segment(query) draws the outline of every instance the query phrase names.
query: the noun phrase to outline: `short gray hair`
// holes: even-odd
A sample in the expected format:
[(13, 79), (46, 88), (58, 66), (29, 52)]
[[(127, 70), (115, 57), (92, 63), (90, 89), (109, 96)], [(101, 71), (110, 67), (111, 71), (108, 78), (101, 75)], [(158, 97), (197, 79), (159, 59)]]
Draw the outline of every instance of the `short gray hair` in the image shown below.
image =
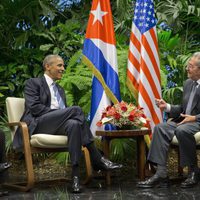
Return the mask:
[(52, 54), (48, 55), (44, 58), (43, 63), (43, 68), (45, 71), (45, 65), (47, 64), (51, 65), (52, 64), (54, 59), (57, 58), (62, 59), (63, 61), (62, 57), (56, 54)]
[(197, 61), (196, 65), (200, 68), (200, 52), (196, 52), (191, 56), (194, 57), (198, 60)]

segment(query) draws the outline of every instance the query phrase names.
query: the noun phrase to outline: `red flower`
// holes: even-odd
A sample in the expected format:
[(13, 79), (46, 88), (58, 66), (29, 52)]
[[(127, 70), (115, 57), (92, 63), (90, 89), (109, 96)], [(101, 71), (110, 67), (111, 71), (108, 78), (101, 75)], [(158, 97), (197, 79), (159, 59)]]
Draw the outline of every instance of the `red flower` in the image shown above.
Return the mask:
[(129, 115), (128, 118), (130, 121), (134, 121), (134, 115)]
[(99, 121), (95, 124), (99, 127), (101, 127), (103, 125), (101, 121)]
[(113, 107), (110, 105), (106, 107), (106, 111), (108, 111)]
[(127, 111), (127, 107), (125, 106), (121, 106), (121, 110), (125, 112)]
[(107, 116), (107, 113), (105, 112), (103, 112), (101, 118), (102, 119)]
[(112, 107), (107, 111), (107, 116), (114, 116), (116, 112), (116, 109)]
[(116, 112), (114, 115), (114, 118), (118, 120), (119, 120), (121, 116), (120, 115), (120, 114)]
[(127, 109), (126, 103), (122, 101), (120, 104), (119, 104), (122, 111), (126, 112), (128, 108)]

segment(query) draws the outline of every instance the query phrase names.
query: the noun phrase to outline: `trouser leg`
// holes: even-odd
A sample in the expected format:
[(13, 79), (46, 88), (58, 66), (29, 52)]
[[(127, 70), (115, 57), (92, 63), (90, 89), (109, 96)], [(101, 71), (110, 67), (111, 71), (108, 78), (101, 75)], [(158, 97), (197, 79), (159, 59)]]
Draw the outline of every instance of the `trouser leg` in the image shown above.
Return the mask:
[(4, 132), (0, 130), (0, 163), (6, 162), (5, 161), (5, 137)]
[[(3, 165), (5, 164), (5, 135), (3, 131), (1, 129), (0, 132), (0, 164)], [(6, 171), (1, 169), (0, 172), (1, 170), (0, 175), (0, 184), (5, 182), (6, 178), (7, 180), (8, 172)]]
[(147, 159), (152, 162), (158, 164), (162, 166), (166, 166), (168, 155), (169, 146), (174, 135), (174, 131), (176, 127), (176, 125), (174, 122), (171, 122), (167, 123), (163, 123), (156, 125), (153, 132), (153, 136), (150, 147)]
[(187, 166), (197, 166), (197, 162), (196, 147), (196, 142), (194, 136), (195, 133), (199, 131), (199, 125), (196, 123), (187, 123), (178, 126), (175, 131), (175, 134), (179, 143), (180, 159), (180, 164), (182, 167)]
[(80, 123), (75, 120), (68, 120), (66, 124), (67, 128), (68, 138), (68, 147), (72, 164), (73, 165), (78, 165), (81, 155), (81, 145), (82, 147), (81, 140), (81, 134), (82, 134), (80, 130), (81, 130), (81, 126)]

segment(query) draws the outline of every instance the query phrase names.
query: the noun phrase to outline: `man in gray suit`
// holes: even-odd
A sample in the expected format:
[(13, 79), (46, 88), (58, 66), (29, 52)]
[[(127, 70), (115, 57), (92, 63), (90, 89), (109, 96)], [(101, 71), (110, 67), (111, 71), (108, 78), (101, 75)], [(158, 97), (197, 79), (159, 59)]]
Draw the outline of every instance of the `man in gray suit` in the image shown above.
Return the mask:
[[(39, 133), (58, 134), (62, 134), (68, 136), (68, 146), (71, 160), (72, 164), (72, 191), (77, 193), (81, 191), (79, 181), (79, 162), (81, 155), (81, 146), (85, 146), (89, 150), (92, 163), (94, 170), (110, 170), (120, 168), (123, 166), (114, 163), (104, 158), (97, 149), (94, 144), (94, 139), (85, 119), (85, 117), (80, 107), (76, 106), (68, 107), (66, 103), (65, 93), (62, 87), (59, 86), (55, 81), (61, 79), (64, 71), (64, 64), (63, 60), (60, 56), (56, 55), (49, 55), (45, 57), (43, 62), (44, 76), (40, 78), (32, 78), (28, 80), (25, 85), (25, 89), (24, 93), (25, 97), (25, 111), (21, 119), (23, 121), (27, 123), (29, 130), (30, 135)], [(18, 129), (15, 135), (13, 143), (15, 148), (20, 148), (22, 145), (22, 140), (20, 132), (20, 129)]]
[(183, 97), (181, 105), (171, 105), (167, 103), (162, 99), (156, 99), (157, 106), (168, 113), (170, 118), (173, 118), (173, 121), (158, 124), (153, 131), (153, 136), (148, 155), (148, 160), (153, 163), (157, 165), (157, 169), (155, 174), (150, 178), (145, 181), (139, 182), (137, 186), (140, 188), (151, 188), (157, 186), (163, 187), (167, 187), (169, 184), (167, 173), (167, 166), (166, 168), (168, 150), (173, 137), (176, 135), (179, 143), (180, 159), (180, 164), (182, 167), (189, 166), (189, 173), (187, 178), (181, 185), (182, 188), (186, 188), (191, 187), (195, 185), (199, 182), (200, 178), (200, 171), (197, 165), (196, 146), (194, 135), (196, 132), (200, 131), (200, 65), (200, 52), (195, 52), (189, 60), (186, 70), (189, 79), (185, 82), (183, 89)]

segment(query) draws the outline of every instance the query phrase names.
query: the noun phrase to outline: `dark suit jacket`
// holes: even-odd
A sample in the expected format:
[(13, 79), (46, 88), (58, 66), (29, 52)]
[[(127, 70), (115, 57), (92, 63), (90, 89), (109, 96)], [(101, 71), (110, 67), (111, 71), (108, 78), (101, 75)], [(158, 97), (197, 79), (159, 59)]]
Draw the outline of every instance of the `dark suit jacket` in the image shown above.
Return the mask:
[[(28, 126), (30, 136), (30, 138), (33, 133), (37, 125), (38, 118), (46, 113), (54, 111), (55, 110), (50, 108), (51, 102), (51, 96), (49, 88), (46, 81), (45, 77), (44, 76), (40, 78), (32, 78), (28, 80), (27, 81), (25, 85), (24, 96), (25, 94), (25, 110), (23, 115), (21, 119), (21, 121), (26, 122)], [(22, 144), (21, 130), (18, 128), (14, 137), (13, 145), (15, 149), (22, 147), (23, 142)], [(66, 107), (66, 99), (64, 89), (57, 84), (58, 90), (62, 99)]]
[[(181, 117), (180, 116), (181, 113), (185, 113), (188, 101), (189, 101), (190, 94), (192, 90), (193, 81), (191, 79), (187, 79), (183, 87), (183, 95), (182, 104), (180, 105), (171, 105), (171, 112), (170, 110), (169, 116), (170, 118), (174, 118), (176, 122), (178, 122), (182, 121)], [(196, 91), (196, 93), (193, 100), (192, 107), (191, 115), (195, 115), (197, 117), (197, 121), (200, 126), (200, 85), (199, 85)]]

